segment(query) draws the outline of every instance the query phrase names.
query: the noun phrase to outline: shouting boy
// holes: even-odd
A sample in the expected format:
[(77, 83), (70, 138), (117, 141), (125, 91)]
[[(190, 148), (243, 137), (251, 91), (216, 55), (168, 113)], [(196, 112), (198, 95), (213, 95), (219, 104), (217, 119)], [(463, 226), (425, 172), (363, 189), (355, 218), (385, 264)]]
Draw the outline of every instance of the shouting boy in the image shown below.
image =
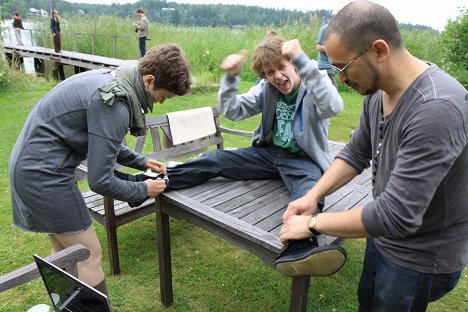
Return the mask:
[[(221, 66), (226, 74), (222, 79), (218, 97), (221, 113), (227, 118), (236, 122), (262, 113), (262, 120), (252, 138), (252, 146), (233, 150), (213, 150), (196, 159), (179, 165), (167, 171), (171, 182), (167, 190), (181, 189), (200, 184), (212, 178), (220, 176), (236, 180), (269, 179), (281, 178), (291, 195), (290, 201), (303, 197), (311, 189), (331, 163), (327, 141), (329, 118), (337, 115), (343, 109), (343, 101), (328, 77), (326, 71), (319, 71), (316, 60), (310, 60), (302, 50), (298, 40), (287, 41), (274, 32), (270, 32), (254, 52), (252, 69), (261, 80), (247, 92), (238, 95), (239, 74), (246, 59), (245, 53), (234, 54), (226, 57)], [(320, 276), (333, 274), (345, 263), (346, 257), (344, 250), (337, 246), (327, 247), (318, 247), (317, 240), (310, 240), (291, 242), (283, 249), (276, 262), (276, 268), (285, 275), (311, 275)]]

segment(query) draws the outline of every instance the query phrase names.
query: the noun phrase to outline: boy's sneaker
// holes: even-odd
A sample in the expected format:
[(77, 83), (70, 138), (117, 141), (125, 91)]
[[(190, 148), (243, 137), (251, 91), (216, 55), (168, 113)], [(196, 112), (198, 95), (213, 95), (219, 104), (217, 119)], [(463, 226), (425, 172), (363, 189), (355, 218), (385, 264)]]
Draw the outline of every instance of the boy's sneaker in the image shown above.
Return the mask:
[(345, 264), (347, 256), (345, 250), (341, 247), (337, 245), (319, 246), (316, 237), (302, 240), (292, 241), (280, 251), (279, 256), (274, 260), (275, 268), (281, 273), (288, 276), (327, 276), (335, 273)]
[[(153, 179), (155, 180), (160, 179), (165, 181), (166, 185), (170, 184), (169, 183), (169, 179), (165, 173), (155, 173), (150, 171), (146, 171), (142, 173), (133, 175), (134, 174), (128, 174), (120, 172), (121, 171), (114, 170), (114, 175), (118, 177), (120, 179), (129, 181), (134, 182), (142, 182), (148, 179)], [(151, 197), (146, 197), (143, 201), (135, 202), (127, 202), (130, 207), (137, 207), (141, 205), (147, 200)]]

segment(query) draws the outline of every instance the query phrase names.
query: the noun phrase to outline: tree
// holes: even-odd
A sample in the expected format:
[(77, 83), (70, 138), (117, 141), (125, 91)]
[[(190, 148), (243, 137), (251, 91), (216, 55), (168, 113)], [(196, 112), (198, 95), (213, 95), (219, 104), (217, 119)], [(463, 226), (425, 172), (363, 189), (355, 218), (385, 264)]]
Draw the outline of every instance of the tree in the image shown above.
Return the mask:
[(441, 36), (440, 42), (442, 46), (442, 50), (444, 51), (444, 57), (442, 63), (443, 67), (455, 77), (459, 82), (463, 84), (465, 88), (468, 88), (468, 48), (467, 50), (468, 42), (468, 8), (463, 8), (459, 16), (454, 20), (449, 20), (445, 29)]

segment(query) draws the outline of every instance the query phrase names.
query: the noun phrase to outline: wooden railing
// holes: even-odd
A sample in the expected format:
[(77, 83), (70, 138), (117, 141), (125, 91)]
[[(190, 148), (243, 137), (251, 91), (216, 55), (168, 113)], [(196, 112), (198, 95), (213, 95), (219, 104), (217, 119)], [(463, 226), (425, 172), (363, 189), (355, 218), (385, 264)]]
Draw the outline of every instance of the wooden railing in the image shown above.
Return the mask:
[[(131, 36), (109, 35), (103, 34), (85, 33), (75, 32), (71, 33), (61, 32), (62, 40), (62, 45), (64, 42), (63, 38), (70, 35), (73, 39), (73, 43), (72, 47), (74, 52), (81, 52), (96, 55), (96, 41), (100, 38), (110, 38), (112, 41), (112, 55), (101, 55), (110, 57), (117, 58), (117, 40), (120, 39), (133, 40), (137, 41), (139, 37)], [(50, 30), (38, 29), (22, 29), (23, 36), (23, 40), (25, 37), (23, 32), (27, 32), (31, 41), (30, 44), (34, 46), (39, 46), (46, 47), (52, 45), (52, 36)], [(0, 30), (0, 38), (2, 42), (7, 41), (13, 44), (14, 32), (12, 27), (6, 27)], [(79, 43), (83, 43), (83, 37), (89, 37), (91, 47), (91, 51), (79, 51), (77, 47)], [(135, 44), (135, 53), (139, 54), (138, 45), (138, 41)]]

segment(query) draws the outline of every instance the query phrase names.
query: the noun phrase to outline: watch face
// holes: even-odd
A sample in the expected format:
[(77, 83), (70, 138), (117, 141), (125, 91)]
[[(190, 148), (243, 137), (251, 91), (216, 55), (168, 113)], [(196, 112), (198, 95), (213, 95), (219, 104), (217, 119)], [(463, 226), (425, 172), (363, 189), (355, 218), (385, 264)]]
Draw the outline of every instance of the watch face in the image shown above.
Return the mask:
[(307, 224), (310, 231), (315, 236), (320, 235), (320, 232), (319, 232), (314, 228), (316, 224), (316, 217), (314, 216), (312, 216), (309, 220)]

